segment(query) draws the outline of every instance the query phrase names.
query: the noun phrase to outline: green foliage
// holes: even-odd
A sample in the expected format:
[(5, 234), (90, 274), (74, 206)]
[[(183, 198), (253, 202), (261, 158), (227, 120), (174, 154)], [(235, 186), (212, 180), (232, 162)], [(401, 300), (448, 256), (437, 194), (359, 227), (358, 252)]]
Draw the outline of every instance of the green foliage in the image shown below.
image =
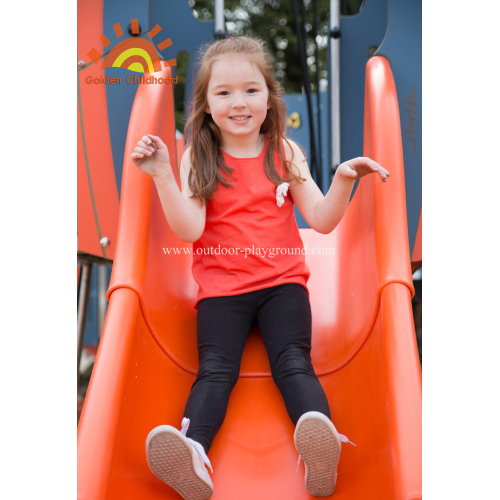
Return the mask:
[[(226, 0), (224, 12), (228, 36), (240, 36), (244, 35), (257, 36), (265, 41), (274, 57), (277, 78), (281, 80), (287, 93), (301, 93), (303, 87), (297, 35), (293, 15), (292, 2), (288, 0)], [(311, 37), (313, 25), (313, 3), (306, 0), (306, 20), (305, 27), (307, 38), (307, 50), (308, 62), (311, 74), (311, 81), (314, 81), (314, 71), (319, 70), (319, 78), (327, 78), (327, 41), (329, 10), (329, 0), (318, 0), (318, 33), (317, 40), (319, 48), (319, 62), (314, 61), (314, 41)], [(194, 16), (203, 19), (213, 19), (213, 0), (189, 0)], [(297, 0), (299, 17), (301, 12), (300, 6), (301, 0)]]

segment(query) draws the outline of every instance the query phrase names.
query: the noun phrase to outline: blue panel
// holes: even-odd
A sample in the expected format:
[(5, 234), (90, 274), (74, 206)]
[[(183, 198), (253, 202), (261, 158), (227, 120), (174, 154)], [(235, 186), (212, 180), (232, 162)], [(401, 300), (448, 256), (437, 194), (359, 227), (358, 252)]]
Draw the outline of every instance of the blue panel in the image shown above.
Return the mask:
[(389, 0), (389, 26), (386, 38), (376, 54), (385, 55), (390, 61), (397, 89), (402, 132), (405, 173), (406, 196), (410, 250), (412, 251), (418, 226), (422, 201), (422, 46), (422, 9), (421, 0)]
[(341, 35), (340, 42), (340, 57), (341, 63), (340, 76), (341, 108), (341, 162), (363, 155), (363, 132), (365, 81), (365, 68), (370, 47), (380, 45), (386, 32), (387, 26), (387, 9), (386, 0), (365, 0), (362, 10), (356, 16), (341, 17), (340, 24)]
[(132, 19), (138, 19), (139, 24), (143, 33), (149, 31), (152, 26), (149, 25), (148, 6), (148, 0), (104, 0), (103, 11), (103, 31), (112, 43), (108, 50), (115, 45), (114, 41), (116, 38), (113, 28), (114, 24), (119, 23), (124, 33), (120, 41), (130, 37), (127, 29)]

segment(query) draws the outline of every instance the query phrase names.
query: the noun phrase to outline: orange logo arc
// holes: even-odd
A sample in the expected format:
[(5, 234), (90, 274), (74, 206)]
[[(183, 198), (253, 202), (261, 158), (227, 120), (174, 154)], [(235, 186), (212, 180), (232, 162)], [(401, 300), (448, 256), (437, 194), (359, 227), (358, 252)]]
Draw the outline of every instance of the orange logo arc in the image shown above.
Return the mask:
[[(153, 73), (161, 71), (162, 67), (162, 61), (158, 52), (172, 45), (170, 37), (165, 39), (156, 46), (148, 40), (138, 37), (133, 37), (120, 42), (108, 53), (103, 62), (102, 67), (117, 67), (140, 73)], [(91, 60), (97, 64), (103, 55), (94, 48), (88, 54)], [(139, 30), (138, 19), (131, 19), (132, 33), (139, 34)], [(149, 31), (148, 35), (151, 39), (163, 29), (157, 24), (154, 28)], [(116, 23), (113, 27), (116, 37), (121, 38), (123, 31), (119, 23)], [(169, 67), (176, 66), (176, 59), (171, 59), (163, 62), (163, 67)], [(111, 43), (107, 37), (103, 34), (100, 39), (106, 49)]]
[(161, 71), (161, 62), (154, 46), (150, 41), (140, 38), (130, 38), (121, 42), (110, 51), (104, 60), (103, 67), (118, 67), (141, 73), (152, 73)]

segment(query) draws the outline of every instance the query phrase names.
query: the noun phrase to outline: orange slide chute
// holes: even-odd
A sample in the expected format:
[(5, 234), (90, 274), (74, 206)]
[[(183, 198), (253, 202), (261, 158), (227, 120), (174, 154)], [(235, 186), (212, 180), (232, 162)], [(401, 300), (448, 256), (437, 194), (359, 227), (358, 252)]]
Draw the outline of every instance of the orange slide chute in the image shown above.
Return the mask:
[[(411, 310), (412, 283), (406, 217), (403, 158), (397, 96), (389, 62), (378, 55), (367, 62), (365, 116), (365, 152), (392, 172), (389, 182), (382, 184), (374, 175), (362, 179), (341, 223), (331, 235), (321, 235), (310, 229), (301, 229), (311, 273), (309, 285), (313, 316), (313, 363), (330, 402), (333, 420), (339, 432), (347, 435), (357, 446), (343, 445), (335, 499), (412, 500), (421, 498), (421, 374)], [(99, 350), (78, 429), (78, 496), (79, 500), (176, 499), (181, 498), (149, 471), (145, 455), (145, 438), (151, 429), (163, 423), (180, 427), (184, 406), (197, 370), (195, 312), (192, 306), (197, 289), (191, 274), (190, 244), (183, 243), (173, 234), (165, 220), (153, 182), (132, 164), (129, 153), (138, 139), (147, 132), (162, 137), (171, 152), (173, 165), (177, 162), (172, 89), (165, 85), (140, 85), (136, 96), (129, 125), (124, 167), (118, 239), (108, 297), (109, 306)], [(293, 444), (293, 426), (271, 377), (266, 353), (257, 331), (251, 332), (242, 361), (240, 378), (232, 394), (227, 417), (210, 451), (215, 489), (213, 500), (300, 500), (312, 498), (305, 491), (303, 464), (296, 474), (298, 456)], [(164, 248), (182, 248), (177, 255), (166, 255)], [(162, 76), (169, 77), (168, 67)]]

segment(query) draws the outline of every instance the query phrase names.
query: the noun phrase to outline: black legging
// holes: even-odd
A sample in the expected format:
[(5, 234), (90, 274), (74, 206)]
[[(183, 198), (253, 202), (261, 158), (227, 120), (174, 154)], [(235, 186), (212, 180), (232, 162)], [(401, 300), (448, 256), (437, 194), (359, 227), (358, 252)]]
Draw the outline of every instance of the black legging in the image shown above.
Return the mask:
[(289, 415), (294, 424), (308, 411), (318, 411), (330, 417), (329, 405), (323, 389), (314, 372), (310, 357), (311, 343), (311, 312), (308, 294), (303, 286), (296, 284), (286, 284), (235, 296), (206, 298), (198, 303), (197, 330), (199, 370), (188, 399), (184, 413), (191, 421), (187, 436), (201, 443), (207, 452), (225, 417), (231, 391), (238, 380), (241, 360), (247, 337), (256, 320), (259, 327), (269, 358), (272, 376), (282, 395)]

